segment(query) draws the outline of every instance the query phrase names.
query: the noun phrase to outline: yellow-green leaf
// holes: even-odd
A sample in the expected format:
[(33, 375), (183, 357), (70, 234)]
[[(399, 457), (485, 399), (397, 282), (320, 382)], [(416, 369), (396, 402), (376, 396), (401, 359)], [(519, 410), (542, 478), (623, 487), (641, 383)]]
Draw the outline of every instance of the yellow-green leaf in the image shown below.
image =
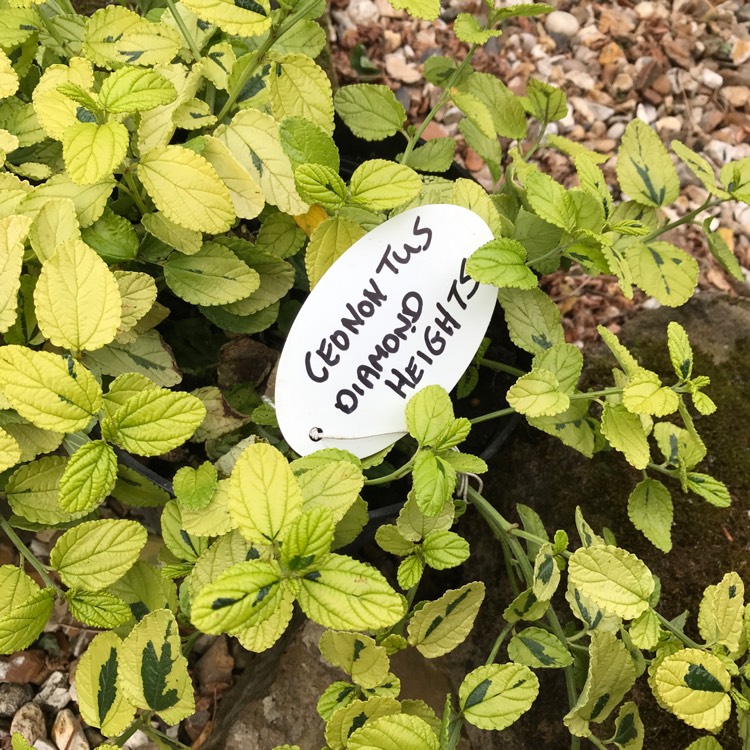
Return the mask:
[(364, 477), (360, 467), (346, 460), (340, 461), (327, 461), (323, 465), (312, 468), (296, 478), (302, 494), (303, 500), (302, 510), (307, 511), (320, 507), (326, 508), (332, 515), (335, 522), (339, 522), (355, 502), (364, 484)]
[(241, 218), (253, 219), (261, 212), (265, 204), (263, 192), (258, 183), (232, 153), (224, 143), (217, 138), (211, 136), (206, 138), (201, 155), (209, 161), (229, 191), (236, 215)]
[(278, 123), (270, 116), (254, 109), (244, 109), (235, 115), (231, 122), (219, 137), (227, 146), (232, 154), (260, 186), (267, 202), (277, 206), (284, 212), (291, 215), (299, 215), (308, 210), (309, 205), (300, 198), (295, 186), (292, 165), (281, 144)]
[(174, 616), (169, 610), (160, 609), (145, 616), (133, 629), (118, 650), (121, 674), (120, 686), (129, 702), (139, 708), (155, 711), (169, 725), (175, 724), (195, 711), (192, 683), (187, 668), (187, 661), (182, 654), (182, 646), (178, 626)]
[(20, 462), (22, 454), (20, 445), (15, 438), (4, 429), (0, 428), (0, 472), (3, 472)]
[(468, 674), (460, 686), (458, 693), (460, 709), (466, 720), (481, 729), (503, 730), (509, 726), (530, 709), (538, 694), (539, 684), (535, 675), (528, 667), (513, 663), (489, 665), (477, 668)]
[(215, 234), (219, 234), (229, 229), (235, 218), (234, 208), (230, 194), (209, 162), (197, 153), (177, 145), (173, 145), (152, 150), (141, 158), (138, 168), (138, 176), (155, 204), (170, 220), (189, 229)]
[(124, 159), (127, 151), (129, 134), (125, 126), (117, 121), (110, 121), (100, 125), (93, 122), (79, 122), (66, 129), (63, 139), (63, 154), (67, 172), (75, 183), (82, 185), (91, 185), (109, 177)]
[(153, 70), (131, 67), (123, 67), (106, 78), (99, 91), (99, 101), (102, 107), (111, 113), (131, 113), (153, 109), (157, 106), (171, 103), (177, 98), (177, 92), (175, 86), (163, 76)]
[(231, 476), (229, 504), (230, 511), (244, 537), (250, 541), (266, 544), (275, 541), (282, 541), (290, 524), (300, 512), (303, 500), (301, 491), (284, 456), (275, 448), (266, 444), (255, 444), (247, 447), (237, 461)]
[(635, 666), (625, 644), (610, 633), (598, 630), (593, 632), (589, 651), (590, 657), (587, 678), (577, 703), (564, 718), (564, 722), (573, 735), (589, 736), (589, 722), (599, 723), (605, 720), (632, 686), (636, 678)]
[(737, 572), (732, 572), (725, 575), (719, 584), (708, 586), (705, 590), (701, 601), (698, 619), (698, 626), (702, 637), (709, 646), (720, 645), (725, 647), (730, 654), (739, 650), (743, 629), (744, 599), (744, 584)]
[(40, 428), (60, 432), (74, 432), (85, 428), (102, 406), (102, 390), (89, 370), (77, 361), (47, 352), (35, 351), (18, 345), (8, 345), (0, 349), (0, 391), (19, 414)]
[(164, 265), (164, 277), (167, 284), (174, 293), (192, 304), (207, 306), (221, 305), (239, 301), (254, 293), (260, 286), (260, 275), (236, 256), (231, 250), (216, 243), (208, 242), (194, 255), (173, 254)]
[(669, 387), (663, 386), (659, 378), (655, 373), (645, 370), (640, 370), (633, 373), (628, 379), (622, 395), (622, 403), (629, 411), (638, 414), (645, 414), (660, 417), (665, 416), (677, 411), (679, 404), (678, 394)]
[(49, 260), (63, 242), (80, 237), (80, 228), (75, 206), (72, 199), (64, 197), (46, 199), (34, 220), (29, 231), (29, 238), (31, 245), (39, 260), (43, 262)]
[(311, 236), (305, 255), (305, 266), (311, 288), (315, 286), (332, 264), (350, 247), (365, 234), (365, 230), (357, 224), (335, 215), (323, 221), (316, 227)]
[(34, 293), (34, 300), (39, 326), (42, 332), (52, 343), (75, 352), (98, 349), (113, 341), (121, 323), (122, 301), (116, 279), (100, 256), (80, 239), (73, 239), (62, 244), (51, 258), (44, 262)]
[(657, 207), (672, 203), (679, 195), (679, 180), (677, 172), (667, 151), (656, 132), (641, 120), (636, 118), (629, 123), (623, 136), (617, 158), (616, 170), (621, 189), (632, 199), (644, 205)]
[(70, 589), (65, 596), (71, 615), (78, 620), (87, 625), (97, 628), (115, 628), (126, 623), (131, 617), (131, 611), (124, 601), (113, 595), (103, 591), (91, 592), (80, 589)]
[(268, 0), (254, 0), (250, 3), (235, 4), (232, 0), (182, 0), (184, 5), (197, 16), (201, 19), (217, 26), (228, 34), (251, 37), (260, 35), (268, 29), (271, 23), (270, 12), (270, 5)]
[(471, 630), (485, 595), (485, 585), (481, 582), (472, 582), (458, 589), (448, 591), (435, 601), (429, 602), (412, 615), (408, 628), (408, 636), (409, 644), (415, 646), (420, 653), (427, 658), (435, 658), (450, 652), (463, 642)]
[(385, 648), (378, 646), (372, 638), (356, 633), (325, 631), (321, 637), (319, 644), (321, 655), (334, 666), (339, 668), (351, 676), (353, 682), (365, 688), (374, 688), (383, 682), (389, 671), (389, 660)]
[(30, 229), (31, 221), (28, 217), (12, 215), (0, 220), (0, 333), (5, 333), (15, 322), (17, 315), (18, 292), (20, 287), (20, 279), (24, 250), (24, 241)]
[(26, 649), (40, 635), (50, 616), (55, 602), (54, 590), (50, 587), (37, 591), (18, 603), (14, 602), (10, 608), (3, 607), (3, 613), (0, 617), (0, 654), (9, 654)]
[(698, 263), (691, 255), (667, 242), (654, 242), (647, 244), (636, 241), (629, 245), (626, 251), (627, 262), (633, 274), (634, 281), (640, 288), (666, 306), (675, 307), (682, 305), (691, 297), (696, 287), (699, 271)]
[(50, 555), (50, 564), (59, 574), (64, 583), (71, 587), (78, 587), (92, 591), (100, 590), (112, 584), (124, 575), (136, 561), (147, 540), (146, 528), (134, 521), (106, 519), (85, 522), (66, 531), (57, 541)]
[(205, 408), (199, 399), (187, 393), (169, 391), (162, 389), (150, 389), (129, 398), (115, 411), (111, 418), (102, 421), (103, 436), (125, 449), (139, 455), (150, 456), (158, 455), (174, 449), (189, 439), (205, 417)]
[(356, 136), (369, 140), (381, 140), (398, 133), (406, 118), (406, 112), (391, 89), (384, 85), (366, 84), (355, 84), (339, 88), (334, 97), (335, 110)]
[(117, 474), (117, 460), (113, 449), (104, 440), (96, 440), (85, 444), (72, 455), (60, 480), (60, 493), (59, 504), (62, 509), (72, 513), (89, 512), (98, 506), (113, 489)]
[(194, 598), (191, 609), (191, 619), (194, 625), (204, 632), (213, 633), (236, 632), (258, 624), (271, 616), (282, 598), (287, 583), (282, 580), (280, 568), (276, 562), (266, 562), (259, 560), (247, 560), (231, 566), (219, 574), (216, 579), (201, 589)]
[(429, 723), (420, 717), (403, 713), (381, 717), (368, 721), (361, 727), (352, 732), (347, 743), (347, 750), (439, 750), (439, 740)]
[(419, 175), (408, 167), (381, 159), (370, 159), (361, 164), (353, 173), (350, 182), (351, 200), (373, 210), (385, 210), (397, 207), (419, 196), (422, 184)]
[(121, 639), (113, 632), (105, 632), (97, 635), (90, 644), (78, 663), (75, 682), (79, 706), (84, 721), (91, 726), (99, 727), (106, 736), (115, 736), (124, 730), (134, 718), (135, 708), (127, 701), (119, 684), (118, 676), (121, 678), (121, 663), (118, 651), (122, 643)]
[(531, 417), (553, 416), (567, 410), (570, 405), (570, 398), (560, 389), (560, 385), (554, 374), (544, 369), (536, 369), (519, 378), (506, 394), (508, 404), (524, 415)]
[(657, 548), (666, 553), (672, 549), (671, 533), (671, 527), (673, 519), (673, 505), (670, 491), (659, 481), (651, 478), (647, 478), (640, 482), (633, 490), (628, 499), (628, 515), (633, 525), (641, 531)]
[(561, 668), (571, 665), (573, 661), (571, 654), (559, 639), (551, 633), (538, 627), (527, 627), (514, 635), (508, 645), (508, 655), (514, 662), (535, 668)]
[(571, 583), (585, 595), (591, 598), (601, 609), (627, 619), (633, 619), (649, 607), (648, 599), (654, 589), (654, 580), (647, 566), (634, 555), (622, 549), (608, 545), (577, 549), (570, 558), (568, 571)]
[(666, 657), (657, 668), (653, 680), (654, 690), (659, 702), (690, 726), (711, 731), (717, 731), (729, 717), (732, 703), (729, 694), (731, 684), (730, 676), (721, 661), (713, 655), (694, 648), (686, 648)]
[(630, 464), (637, 469), (645, 469), (650, 459), (650, 450), (646, 433), (643, 427), (640, 417), (627, 409), (623, 404), (606, 403), (603, 411), (601, 427), (602, 433), (613, 448), (622, 452)]
[(325, 627), (338, 630), (368, 630), (389, 627), (397, 623), (404, 614), (404, 599), (392, 589), (384, 577), (375, 568), (345, 556), (330, 553), (315, 570), (306, 574), (301, 580), (301, 588), (298, 599), (301, 608), (309, 618)]
[(270, 99), (274, 117), (279, 121), (286, 117), (294, 116), (303, 117), (319, 126), (329, 134), (333, 134), (333, 119), (334, 111), (331, 84), (327, 74), (310, 56), (301, 54), (293, 54), (281, 57), (271, 64), (271, 70), (268, 80)]

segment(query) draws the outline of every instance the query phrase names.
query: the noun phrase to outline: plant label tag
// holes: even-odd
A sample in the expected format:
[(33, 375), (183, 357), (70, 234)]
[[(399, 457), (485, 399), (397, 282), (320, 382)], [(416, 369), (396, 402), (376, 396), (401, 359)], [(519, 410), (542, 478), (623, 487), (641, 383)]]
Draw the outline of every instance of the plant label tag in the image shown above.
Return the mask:
[(350, 247), (328, 270), (310, 294), (294, 322), (281, 355), (276, 382), (276, 410), (280, 428), (288, 444), (302, 456), (328, 446), (345, 449), (359, 457), (367, 457), (395, 442), (406, 433), (405, 408), (408, 399), (426, 385), (439, 385), (450, 391), (472, 361), (486, 331), (496, 303), (496, 288), (473, 281), (465, 271), (466, 261), (476, 249), (494, 238), (489, 227), (476, 213), (454, 205), (427, 205), (405, 211), (375, 228)]

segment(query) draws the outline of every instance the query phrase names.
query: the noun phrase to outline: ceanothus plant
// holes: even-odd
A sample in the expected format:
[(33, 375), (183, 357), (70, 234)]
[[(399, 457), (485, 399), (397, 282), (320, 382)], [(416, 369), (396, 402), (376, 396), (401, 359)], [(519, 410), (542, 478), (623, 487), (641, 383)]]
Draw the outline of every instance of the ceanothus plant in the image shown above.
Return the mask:
[[(389, 88), (369, 83), (333, 89), (317, 59), (325, 45), (323, 1), (144, 0), (137, 11), (113, 4), (84, 18), (65, 0), (0, 0), (0, 487), (7, 504), (0, 526), (21, 556), (21, 564), (0, 566), (0, 653), (24, 650), (38, 638), (58, 601), (76, 621), (99, 631), (77, 666), (76, 685), (82, 719), (109, 739), (99, 750), (119, 748), (139, 727), (163, 747), (185, 747), (162, 731), (195, 711), (187, 655), (197, 634), (228, 633), (251, 651), (265, 651), (286, 631), (295, 607), (327, 629), (319, 643), (324, 656), (347, 675), (323, 693), (317, 706), (330, 750), (448, 750), (456, 747), (464, 723), (501, 731), (529, 709), (538, 694), (538, 670), (563, 669), (570, 708), (565, 720), (574, 750), (584, 738), (598, 748), (642, 749), (645, 730), (628, 692), (644, 673), (659, 704), (696, 729), (717, 732), (735, 711), (740, 739), (750, 748), (750, 674), (746, 656), (750, 625), (742, 579), (734, 572), (705, 589), (698, 612), (699, 642), (684, 634), (685, 618), (669, 621), (659, 613), (659, 584), (643, 562), (576, 516), (580, 546), (558, 530), (550, 537), (534, 510), (519, 505), (520, 526), (501, 516), (471, 483), (488, 468), (481, 459), (459, 450), (473, 424), (515, 413), (587, 456), (612, 447), (644, 475), (627, 500), (631, 521), (660, 551), (669, 552), (674, 511), (669, 481), (721, 508), (731, 501), (725, 485), (696, 469), (707, 453), (691, 415), (712, 413), (707, 377), (694, 373), (691, 345), (679, 324), (668, 327), (671, 383), (643, 365), (605, 328), (599, 331), (616, 360), (610, 388), (581, 392), (582, 353), (565, 341), (558, 308), (539, 288), (539, 276), (575, 262), (590, 275), (613, 274), (627, 296), (636, 286), (666, 305), (682, 305), (694, 293), (699, 267), (689, 254), (663, 239), (670, 228), (702, 220), (709, 247), (728, 272), (741, 279), (739, 264), (712, 225), (711, 211), (730, 199), (750, 202), (750, 159), (726, 164), (717, 178), (707, 160), (676, 141), (672, 147), (712, 196), (697, 209), (670, 223), (662, 211), (680, 194), (674, 160), (653, 132), (637, 119), (628, 125), (617, 155), (618, 202), (603, 177), (601, 155), (545, 131), (568, 111), (562, 91), (532, 79), (522, 98), (470, 65), (474, 53), (508, 18), (550, 11), (541, 3), (487, 9), (486, 23), (459, 13), (453, 30), (470, 48), (461, 63), (438, 55), (425, 62), (425, 78), (441, 90), (433, 110), (415, 127)], [(436, 385), (421, 390), (405, 404), (411, 456), (396, 467), (387, 450), (364, 461), (338, 448), (295, 457), (279, 433), (272, 404), (249, 386), (226, 388), (211, 370), (166, 344), (166, 327), (196, 324), (219, 342), (264, 332), (270, 342), (283, 340), (302, 297), (355, 241), (398, 212), (434, 202), (460, 205), (480, 215), (494, 235), (466, 264), (473, 279), (496, 287), (512, 341), (532, 358), (527, 372), (477, 356), (458, 387), (466, 395), (476, 384), (481, 364), (515, 376), (506, 407), (471, 420), (455, 416), (450, 396)], [(516, 597), (509, 602), (488, 660), (468, 674), (439, 717), (421, 700), (402, 700), (389, 656), (408, 647), (431, 659), (449, 652), (468, 636), (485, 594), (479, 580), (425, 602), (417, 597), (424, 571), (458, 567), (471, 552), (453, 524), (468, 504), (496, 534)], [(377, 529), (376, 542), (400, 560), (396, 581), (340, 550), (358, 537), (368, 518), (368, 489), (412, 474), (412, 487), (396, 520)], [(421, 144), (420, 137), (438, 110), (450, 104), (464, 112), (460, 133), (487, 163), (497, 187), (490, 194), (471, 180), (439, 177), (451, 166), (456, 143), (447, 137)], [(374, 141), (402, 133), (404, 151), (393, 160), (366, 159), (346, 181), (334, 139), (334, 111), (357, 136)], [(571, 158), (580, 184), (567, 190), (542, 171), (532, 158), (542, 148), (557, 149)], [(48, 562), (33, 554), (21, 535), (42, 530), (56, 532)], [(437, 18), (437, 0), (407, 0), (402, 6), (421, 19)], [(161, 475), (165, 453), (181, 464), (170, 480)], [(690, 750), (717, 750), (719, 743), (706, 734)], [(158, 558), (146, 550), (149, 533), (160, 540)], [(16, 734), (13, 750), (29, 746)]]

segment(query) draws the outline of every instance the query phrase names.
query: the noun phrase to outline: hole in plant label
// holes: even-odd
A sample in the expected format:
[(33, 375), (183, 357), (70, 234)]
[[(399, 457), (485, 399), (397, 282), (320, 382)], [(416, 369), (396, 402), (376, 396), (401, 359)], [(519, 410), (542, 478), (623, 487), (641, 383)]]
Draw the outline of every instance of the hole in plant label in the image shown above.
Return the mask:
[(294, 322), (281, 355), (276, 384), (276, 409), (280, 428), (289, 445), (302, 456), (326, 447), (339, 447), (364, 458), (388, 446), (406, 433), (404, 411), (407, 400), (426, 385), (439, 385), (450, 391), (472, 360), (487, 329), (495, 305), (496, 288), (475, 282), (465, 271), (466, 261), (476, 249), (493, 239), (492, 231), (480, 217), (468, 209), (452, 205), (430, 205), (411, 209), (384, 222), (355, 243), (328, 270), (310, 294)]

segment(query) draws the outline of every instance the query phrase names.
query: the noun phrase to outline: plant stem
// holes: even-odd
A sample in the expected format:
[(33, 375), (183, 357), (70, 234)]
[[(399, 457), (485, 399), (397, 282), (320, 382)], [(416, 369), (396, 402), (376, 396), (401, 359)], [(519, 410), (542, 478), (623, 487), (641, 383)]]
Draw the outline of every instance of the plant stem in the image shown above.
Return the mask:
[(528, 374), (524, 371), (503, 363), (483, 358), (479, 360), (479, 364), (490, 369), (507, 373), (519, 377)]
[(501, 646), (507, 636), (511, 631), (513, 627), (513, 624), (508, 624), (499, 634), (493, 645), (489, 655), (484, 665), (487, 666), (493, 664)]
[(145, 725), (143, 728), (148, 737), (157, 743), (165, 745), (169, 748), (173, 748), (176, 750), (190, 750), (190, 748), (182, 743), (178, 740), (170, 738), (169, 736), (149, 725)]
[(655, 610), (652, 610), (663, 627), (674, 635), (688, 647), (701, 650), (705, 650), (705, 647), (697, 643), (672, 625), (668, 620)]
[(450, 100), (451, 96), (450, 90), (463, 73), (467, 66), (469, 65), (474, 54), (479, 45), (472, 44), (463, 60), (451, 75), (446, 82), (443, 92), (435, 105), (430, 111), (411, 137), (401, 158), (401, 163), (405, 164), (425, 130), (440, 109)]
[(117, 446), (112, 446), (119, 462), (126, 466), (168, 493), (173, 498), (174, 494), (172, 482), (162, 477), (136, 459), (128, 452)]
[(127, 184), (128, 190), (132, 197), (139, 211), (140, 211), (143, 216), (149, 212), (141, 196), (132, 174), (132, 173), (126, 170), (123, 174), (123, 178)]
[(411, 471), (414, 461), (414, 456), (412, 459), (403, 466), (387, 475), (371, 479), (366, 479), (364, 483), (365, 485), (370, 486), (385, 484), (403, 477)]
[(516, 412), (515, 408), (509, 407), (480, 416), (469, 420), (471, 425), (477, 424), (501, 417), (510, 415)]
[(599, 740), (594, 734), (590, 734), (587, 738), (594, 746), (600, 750), (607, 750), (606, 745)]
[(603, 396), (620, 394), (623, 392), (623, 388), (616, 387), (612, 387), (596, 391), (591, 391), (574, 394), (569, 396), (570, 400), (589, 400)]
[(182, 36), (197, 62), (201, 60), (201, 52), (192, 36), (186, 26), (181, 16), (177, 10), (174, 0), (166, 0), (167, 6)]
[(58, 594), (62, 593), (60, 588), (54, 582), (42, 563), (38, 559), (23, 542), (5, 518), (0, 515), (0, 527), (5, 533), (21, 555), (37, 572), (45, 583), (47, 587), (53, 588)]
[(152, 717), (153, 713), (152, 711), (145, 711), (136, 719), (119, 735), (111, 740), (112, 743), (120, 747), (137, 731), (142, 727), (149, 722)]
[[(512, 534), (515, 527), (511, 524), (480, 494), (470, 487), (468, 493), (473, 504), (498, 536), (504, 535), (512, 553), (520, 566), (529, 587), (533, 585), (533, 570), (527, 556), (520, 543)], [(564, 669), (569, 705), (571, 709), (576, 705), (578, 698), (575, 683), (575, 677), (571, 666)], [(554, 634), (563, 643), (567, 642), (562, 626), (553, 610), (548, 610), (546, 617)], [(580, 739), (572, 735), (571, 740), (571, 750), (578, 750), (580, 746)]]
[(677, 476), (678, 473), (677, 470), (668, 469), (662, 466), (652, 463), (648, 463), (648, 469), (652, 470), (673, 478)]
[(644, 244), (677, 227), (685, 224), (692, 223), (694, 218), (702, 212), (721, 205), (726, 199), (719, 199), (712, 202), (709, 198), (705, 203), (700, 206), (679, 219), (668, 223), (664, 226), (641, 239)]

